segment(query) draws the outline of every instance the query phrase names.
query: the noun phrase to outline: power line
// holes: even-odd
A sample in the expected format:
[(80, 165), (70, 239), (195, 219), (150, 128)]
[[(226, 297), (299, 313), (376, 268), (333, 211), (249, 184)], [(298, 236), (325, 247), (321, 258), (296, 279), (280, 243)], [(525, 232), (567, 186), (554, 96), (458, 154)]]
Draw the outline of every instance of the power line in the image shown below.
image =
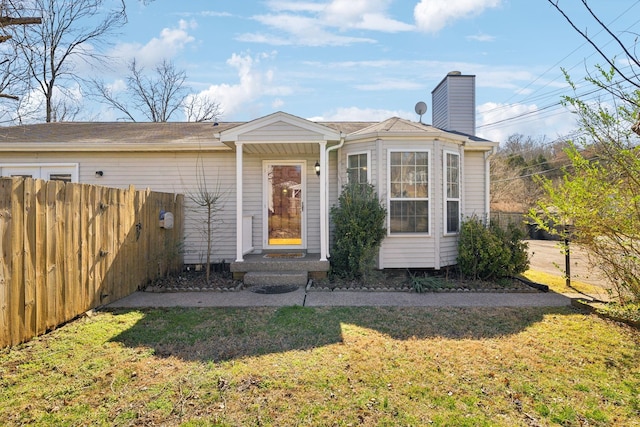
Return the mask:
[[(562, 108), (562, 103), (558, 101), (546, 105), (542, 108), (508, 117), (494, 122), (486, 123), (477, 127), (481, 129), (494, 128), (499, 125), (525, 119), (534, 116), (538, 119), (540, 111), (546, 111)], [(558, 76), (541, 87), (528, 96), (522, 99), (518, 104), (524, 104), (561, 96), (567, 89), (561, 88), (540, 94), (540, 90), (548, 86), (552, 83), (558, 80), (561, 76)], [(523, 89), (527, 89), (547, 74), (553, 69), (557, 67), (565, 60), (573, 55), (580, 49), (588, 43), (586, 41), (554, 64), (533, 80), (526, 85)], [(502, 104), (494, 108), (484, 111), (483, 114), (487, 114), (496, 113), (502, 111), (507, 111), (515, 104), (508, 104), (516, 95), (515, 94), (510, 97)], [(624, 16), (628, 16), (630, 10), (637, 6), (640, 2), (640, 0), (635, 2), (609, 22), (608, 27)], [(603, 90), (602, 88), (596, 88), (575, 96), (578, 98), (583, 98), (590, 95), (595, 94)], [(597, 54), (597, 52), (593, 52), (588, 56), (567, 70), (572, 70), (589, 58)], [(623, 31), (628, 31), (636, 26), (640, 20), (634, 22)], [(604, 29), (601, 29), (593, 36), (596, 37), (604, 31)], [(614, 40), (609, 40), (604, 46), (611, 44)], [(594, 99), (589, 97), (587, 100)], [(630, 64), (627, 68), (631, 68)]]

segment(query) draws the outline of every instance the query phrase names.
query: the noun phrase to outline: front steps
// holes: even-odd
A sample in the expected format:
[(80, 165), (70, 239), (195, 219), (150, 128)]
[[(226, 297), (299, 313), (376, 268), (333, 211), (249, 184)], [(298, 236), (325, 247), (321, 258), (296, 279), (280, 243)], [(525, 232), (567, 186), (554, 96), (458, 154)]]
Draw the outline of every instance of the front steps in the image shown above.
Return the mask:
[(230, 270), (233, 274), (233, 278), (237, 280), (243, 280), (246, 286), (271, 286), (286, 285), (305, 286), (310, 278), (315, 279), (325, 278), (329, 269), (329, 261), (320, 261), (319, 254), (306, 254), (301, 258), (265, 258), (263, 254), (251, 254), (245, 256), (243, 262), (232, 262), (230, 266)]

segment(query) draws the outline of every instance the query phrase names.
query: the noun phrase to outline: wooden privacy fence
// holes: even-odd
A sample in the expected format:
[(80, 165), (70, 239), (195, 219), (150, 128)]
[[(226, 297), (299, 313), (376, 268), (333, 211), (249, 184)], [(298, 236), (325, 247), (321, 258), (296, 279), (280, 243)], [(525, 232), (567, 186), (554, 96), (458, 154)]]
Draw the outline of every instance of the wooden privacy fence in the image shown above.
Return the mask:
[[(80, 184), (17, 178), (0, 178), (0, 235), (1, 239), (0, 266), (0, 348), (24, 342), (57, 326), (91, 309), (125, 297), (153, 279), (182, 268), (182, 253), (183, 195), (136, 190), (132, 186), (127, 190)], [(159, 219), (161, 211), (171, 212), (174, 217), (173, 229), (160, 227)]]
[(510, 223), (515, 225), (523, 231), (528, 237), (530, 232), (531, 227), (528, 225), (530, 221), (527, 217), (527, 213), (517, 212), (491, 212), (490, 217), (491, 221), (496, 223), (500, 228), (507, 229)]

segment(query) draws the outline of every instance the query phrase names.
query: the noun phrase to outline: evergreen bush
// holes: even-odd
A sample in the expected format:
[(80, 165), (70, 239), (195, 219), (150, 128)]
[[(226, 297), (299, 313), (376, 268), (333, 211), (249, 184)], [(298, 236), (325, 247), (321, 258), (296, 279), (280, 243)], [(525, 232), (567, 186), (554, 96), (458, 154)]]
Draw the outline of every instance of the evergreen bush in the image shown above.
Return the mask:
[(375, 189), (371, 184), (352, 183), (344, 186), (339, 197), (339, 204), (331, 208), (331, 216), (334, 226), (334, 242), (330, 259), (332, 274), (342, 278), (351, 279), (361, 279), (372, 273), (375, 268), (378, 250), (386, 233), (385, 223), (386, 209), (379, 201)]
[(488, 228), (480, 218), (474, 216), (462, 222), (458, 248), (458, 263), (462, 276), (467, 279), (493, 281), (519, 274), (527, 270), (529, 266), (529, 262), (527, 250), (529, 245), (523, 241), (525, 234), (514, 224), (509, 224), (506, 230), (491, 222)]

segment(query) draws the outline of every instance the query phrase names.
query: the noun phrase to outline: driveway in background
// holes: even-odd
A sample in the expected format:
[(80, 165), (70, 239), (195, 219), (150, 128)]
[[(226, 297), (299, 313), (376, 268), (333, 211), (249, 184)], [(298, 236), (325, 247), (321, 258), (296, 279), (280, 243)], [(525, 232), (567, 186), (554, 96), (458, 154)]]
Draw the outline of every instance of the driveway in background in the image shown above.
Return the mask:
[[(565, 256), (558, 241), (540, 240), (527, 240), (529, 245), (530, 265), (530, 269), (540, 271), (552, 275), (564, 277), (565, 273)], [(585, 283), (601, 287), (605, 289), (608, 287), (606, 279), (595, 269), (591, 267), (586, 252), (576, 245), (570, 245), (570, 267), (571, 279)]]

